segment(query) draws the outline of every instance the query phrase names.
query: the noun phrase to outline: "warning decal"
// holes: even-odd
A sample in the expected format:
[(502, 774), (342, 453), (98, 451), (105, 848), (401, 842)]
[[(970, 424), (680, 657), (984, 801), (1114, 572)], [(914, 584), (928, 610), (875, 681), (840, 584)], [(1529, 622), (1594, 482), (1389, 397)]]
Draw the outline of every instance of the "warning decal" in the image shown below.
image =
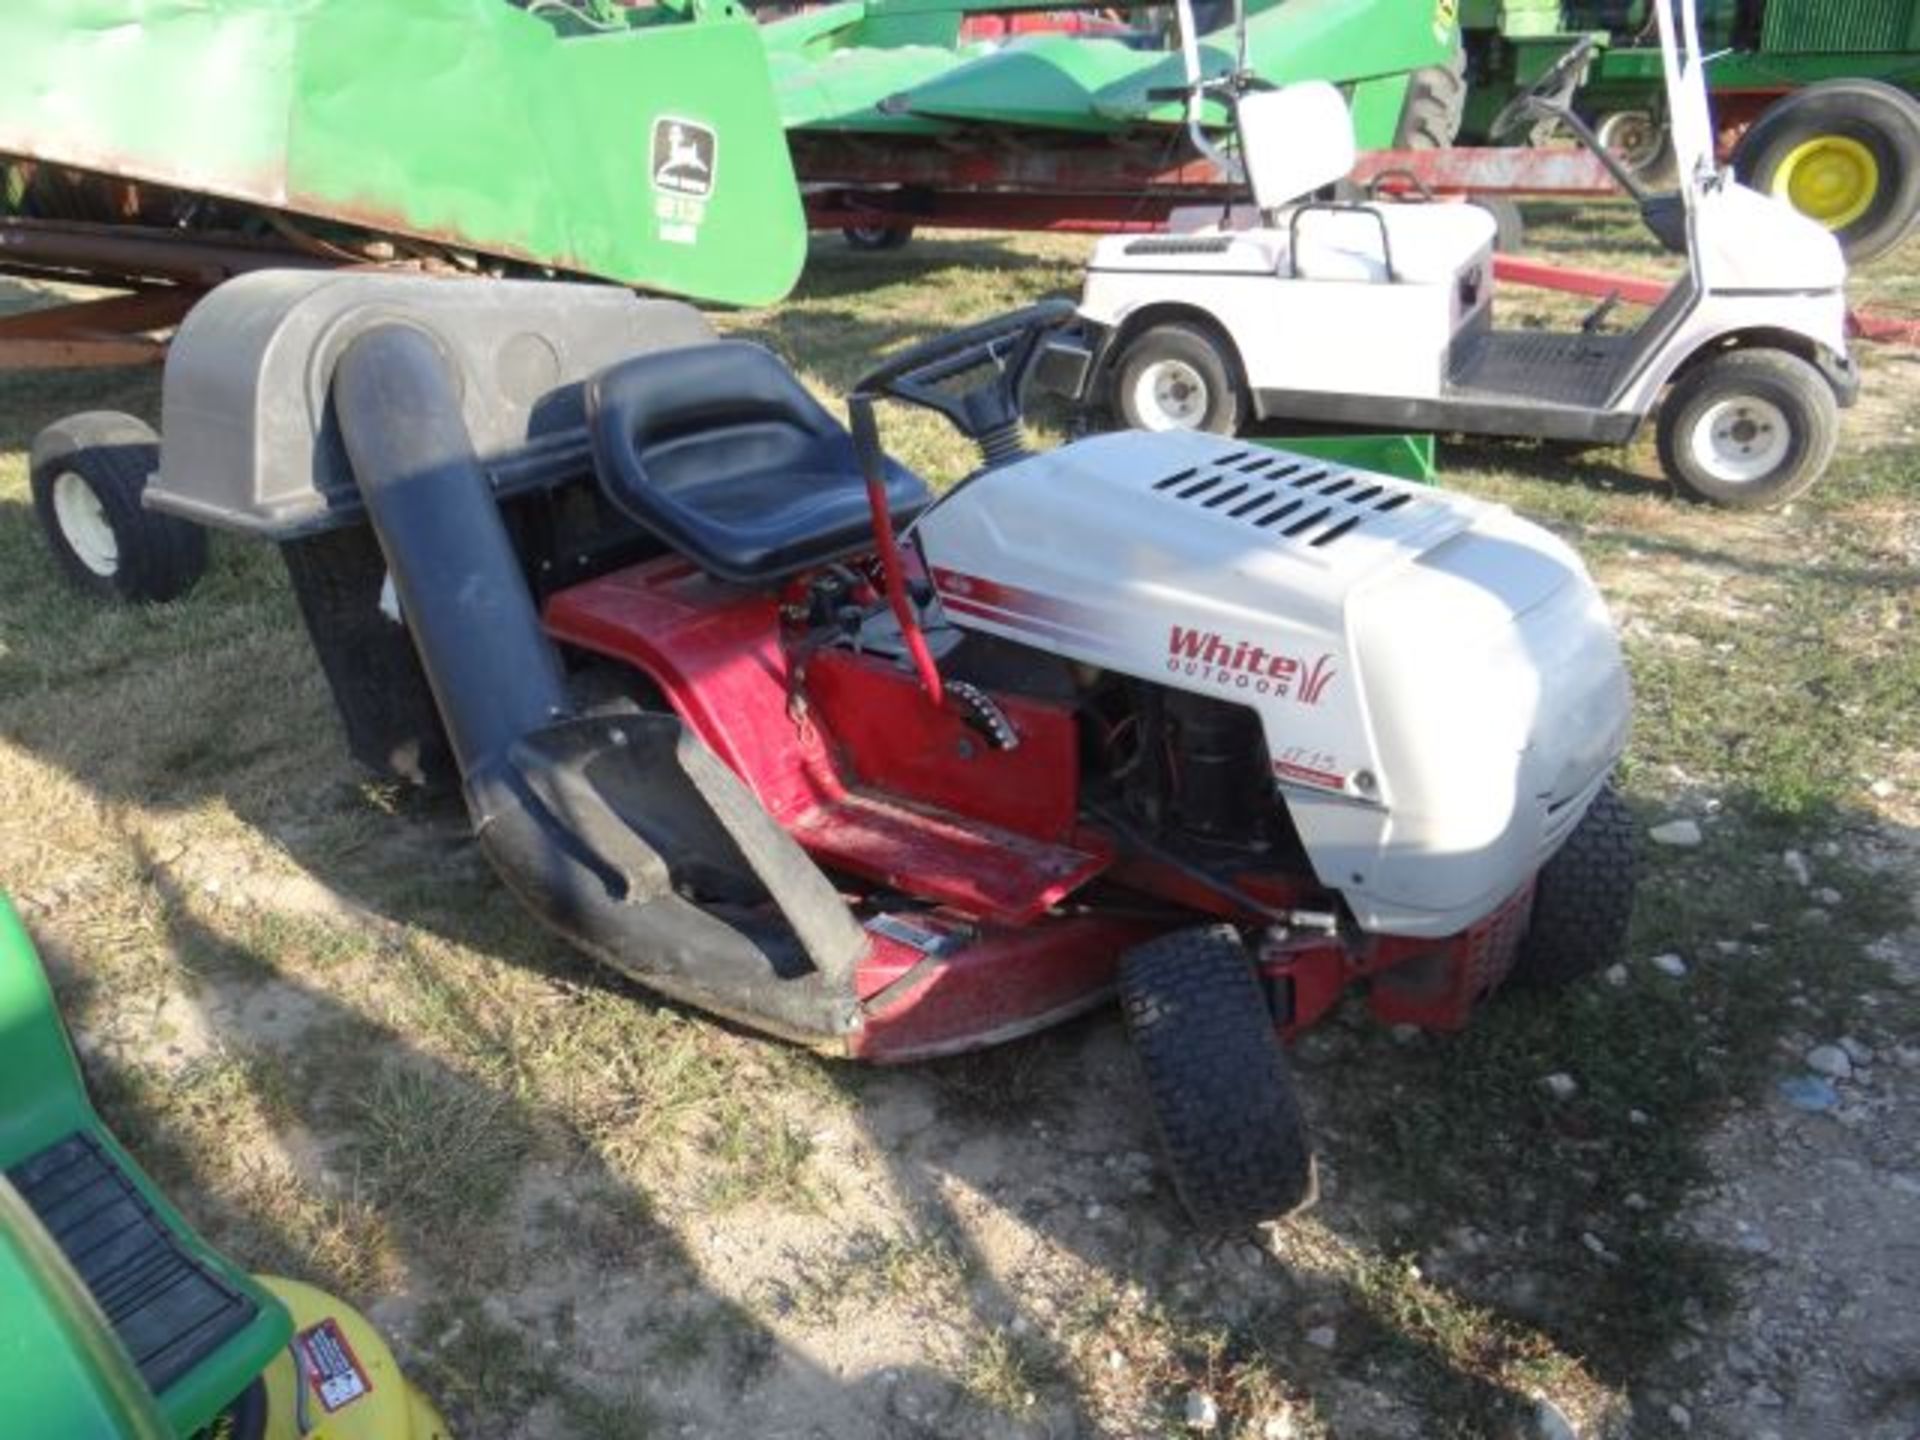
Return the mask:
[(311, 1387), (328, 1413), (334, 1413), (371, 1392), (371, 1382), (335, 1321), (330, 1318), (295, 1335), (295, 1348)]

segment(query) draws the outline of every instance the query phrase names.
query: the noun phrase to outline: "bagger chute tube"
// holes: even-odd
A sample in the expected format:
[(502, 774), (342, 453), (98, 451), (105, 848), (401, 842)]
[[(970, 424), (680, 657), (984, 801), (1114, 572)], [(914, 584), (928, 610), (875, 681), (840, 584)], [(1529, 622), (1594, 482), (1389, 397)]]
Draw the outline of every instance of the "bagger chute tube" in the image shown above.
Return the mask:
[[(1573, 979), (1619, 953), (1633, 898), (1632, 824), (1608, 779), (1627, 739), (1628, 687), (1612, 622), (1574, 552), (1504, 509), (1353, 469), (1192, 433), (1103, 435), (1035, 455), (1020, 441), (1020, 393), (1073, 307), (1049, 301), (895, 353), (858, 384), (852, 432), (766, 349), (717, 338), (694, 310), (598, 286), (266, 271), (219, 287), (185, 321), (166, 367), (160, 452), (143, 513), (279, 545), (355, 755), (389, 778), (459, 789), (493, 870), (532, 913), (591, 955), (669, 997), (829, 1054), (892, 1064), (998, 1044), (1120, 997), (1177, 1188), (1199, 1225), (1223, 1230), (1287, 1212), (1311, 1196), (1313, 1162), (1280, 1043), (1358, 992), (1384, 1021), (1457, 1028), (1503, 983)], [(974, 445), (979, 468), (941, 496), (885, 454), (871, 408), (889, 402), (934, 410)], [(540, 385), (525, 385), (519, 359), (534, 345), (553, 360)]]

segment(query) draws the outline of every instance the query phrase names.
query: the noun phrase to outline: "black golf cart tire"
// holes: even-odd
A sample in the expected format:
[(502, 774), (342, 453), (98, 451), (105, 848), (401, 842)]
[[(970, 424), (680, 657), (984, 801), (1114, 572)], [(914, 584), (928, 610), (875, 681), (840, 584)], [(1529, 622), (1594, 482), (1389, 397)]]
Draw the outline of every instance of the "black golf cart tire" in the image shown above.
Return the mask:
[[(1704, 500), (1732, 509), (1759, 510), (1787, 503), (1810, 488), (1828, 468), (1837, 444), (1839, 424), (1838, 404), (1831, 385), (1811, 363), (1784, 350), (1757, 347), (1728, 351), (1685, 371), (1669, 391), (1660, 408), (1657, 428), (1658, 450), (1663, 470), (1672, 481)], [(1744, 481), (1716, 477), (1699, 462), (1688, 439), (1713, 405), (1742, 396), (1756, 397), (1780, 411), (1792, 431), (1786, 455), (1762, 477)]]
[(902, 249), (911, 242), (915, 228), (910, 224), (877, 226), (846, 226), (842, 228), (843, 239), (849, 248), (861, 253), (879, 253)]
[(1246, 949), (1232, 927), (1216, 925), (1173, 932), (1130, 950), (1121, 960), (1120, 991), (1125, 1020), (1146, 1081), (1153, 1113), (1175, 1188), (1196, 1226), (1209, 1233), (1229, 1232), (1286, 1215), (1313, 1201), (1315, 1177), (1311, 1147), (1270, 1011)]
[(1600, 789), (1589, 809), (1537, 876), (1528, 927), (1509, 978), (1513, 984), (1544, 988), (1568, 984), (1623, 960), (1639, 875), (1638, 833), (1629, 807), (1610, 783)]
[(1246, 413), (1238, 361), (1229, 343), (1213, 327), (1189, 321), (1171, 321), (1150, 325), (1126, 340), (1112, 366), (1111, 408), (1131, 429), (1154, 430), (1137, 408), (1134, 393), (1143, 372), (1151, 366), (1168, 360), (1185, 364), (1197, 374), (1205, 387), (1206, 403), (1199, 423), (1189, 428), (1229, 437), (1238, 433)]
[(1877, 192), (1865, 212), (1834, 230), (1851, 265), (1865, 263), (1893, 249), (1920, 223), (1920, 101), (1894, 86), (1868, 79), (1839, 79), (1810, 86), (1776, 101), (1742, 136), (1731, 158), (1736, 175), (1745, 185), (1770, 194), (1780, 168), (1798, 147), (1825, 136), (1849, 139), (1867, 147), (1880, 171)]
[(1447, 64), (1420, 68), (1412, 72), (1394, 138), (1394, 149), (1444, 149), (1453, 145), (1462, 127), (1468, 92), (1466, 52), (1461, 47)]
[[(35, 515), (61, 572), (74, 586), (100, 599), (132, 604), (165, 603), (186, 594), (204, 572), (208, 562), (208, 536), (202, 526), (143, 508), (141, 495), (159, 463), (159, 437), (143, 420), (119, 412), (100, 411), (75, 414), (46, 427), (34, 440), (30, 465), (30, 485)], [(113, 556), (96, 553), (91, 563), (82, 551), (91, 547), (69, 535), (60, 500), (76, 482), (90, 495), (113, 542)]]

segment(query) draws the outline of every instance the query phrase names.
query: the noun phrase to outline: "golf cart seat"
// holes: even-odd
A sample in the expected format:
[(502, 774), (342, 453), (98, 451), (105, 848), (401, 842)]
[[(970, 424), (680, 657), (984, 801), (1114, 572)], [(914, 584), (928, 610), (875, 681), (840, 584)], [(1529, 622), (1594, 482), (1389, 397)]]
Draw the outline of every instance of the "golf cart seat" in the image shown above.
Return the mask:
[(1451, 204), (1326, 204), (1310, 198), (1351, 174), (1358, 155), (1348, 103), (1338, 89), (1325, 81), (1306, 81), (1241, 97), (1236, 108), (1247, 170), (1257, 207), (1271, 227), (1275, 273), (1297, 279), (1364, 282), (1449, 283), (1481, 250), (1490, 248), (1497, 228), (1491, 213), (1476, 206)]
[[(597, 373), (585, 387), (588, 426), (598, 482), (611, 504), (714, 576), (738, 584), (761, 585), (862, 552), (872, 544), (871, 517), (864, 484), (850, 435), (773, 353), (746, 341), (722, 341), (637, 355)], [(896, 525), (910, 521), (931, 499), (925, 485), (906, 469), (887, 461), (887, 498)]]

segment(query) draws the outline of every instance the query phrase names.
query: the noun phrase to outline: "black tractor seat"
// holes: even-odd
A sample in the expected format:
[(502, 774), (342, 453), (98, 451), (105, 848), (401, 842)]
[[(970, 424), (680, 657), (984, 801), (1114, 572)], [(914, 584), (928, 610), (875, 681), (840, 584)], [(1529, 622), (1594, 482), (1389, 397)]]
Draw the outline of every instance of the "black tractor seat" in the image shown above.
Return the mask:
[[(762, 585), (872, 548), (871, 515), (851, 436), (776, 356), (752, 342), (723, 341), (642, 354), (604, 369), (587, 383), (585, 395), (589, 434), (599, 485), (614, 506), (716, 577), (739, 584)], [(887, 497), (894, 524), (905, 524), (930, 502), (926, 486), (906, 469), (886, 461)]]

